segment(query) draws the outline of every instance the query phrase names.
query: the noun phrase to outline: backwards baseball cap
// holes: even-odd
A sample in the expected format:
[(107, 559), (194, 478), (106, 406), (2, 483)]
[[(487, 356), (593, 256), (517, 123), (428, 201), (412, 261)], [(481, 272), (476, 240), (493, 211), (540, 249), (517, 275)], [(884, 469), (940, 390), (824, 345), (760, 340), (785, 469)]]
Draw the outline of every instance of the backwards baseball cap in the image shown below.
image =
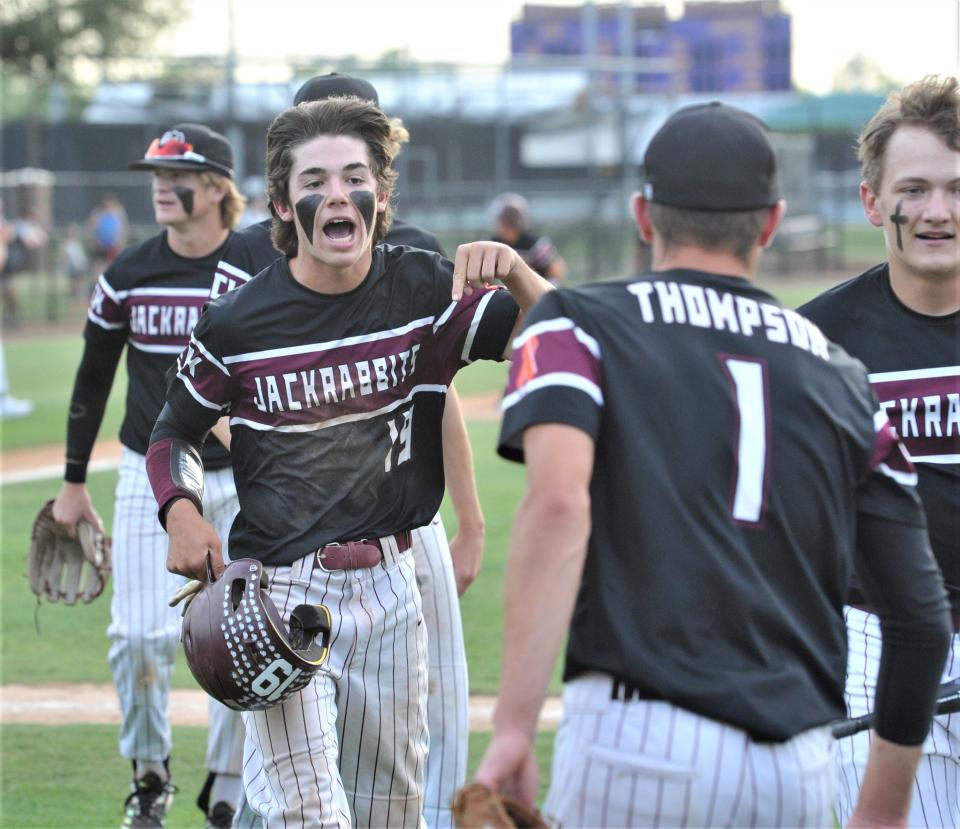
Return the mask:
[(715, 101), (707, 104), (689, 106), (674, 112), (652, 138), (644, 157), (645, 177), (643, 196), (649, 201), (675, 207), (708, 211), (746, 211), (771, 206), (780, 198), (775, 156), (766, 127), (759, 119), (740, 109)]
[(193, 123), (182, 123), (172, 127), (151, 142), (143, 159), (128, 165), (130, 169), (155, 169), (160, 168), (199, 171), (206, 170), (233, 178), (233, 151), (226, 137), (204, 125)]
[(379, 101), (377, 92), (373, 85), (365, 80), (333, 72), (328, 74), (316, 76), (305, 82), (297, 91), (294, 98), (294, 106), (307, 101), (318, 101), (333, 97), (346, 96), (355, 96), (379, 106)]

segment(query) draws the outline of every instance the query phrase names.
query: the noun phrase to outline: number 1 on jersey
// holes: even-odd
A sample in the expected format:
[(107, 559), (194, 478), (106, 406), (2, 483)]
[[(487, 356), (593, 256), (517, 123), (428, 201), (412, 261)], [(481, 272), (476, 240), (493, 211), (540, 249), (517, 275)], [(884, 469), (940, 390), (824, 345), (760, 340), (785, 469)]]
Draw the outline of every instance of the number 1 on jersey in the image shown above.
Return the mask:
[(759, 522), (763, 513), (769, 430), (766, 394), (766, 364), (756, 360), (725, 355), (719, 355), (728, 377), (732, 382), (736, 399), (737, 433), (737, 452), (731, 511), (734, 519), (740, 522), (755, 524)]

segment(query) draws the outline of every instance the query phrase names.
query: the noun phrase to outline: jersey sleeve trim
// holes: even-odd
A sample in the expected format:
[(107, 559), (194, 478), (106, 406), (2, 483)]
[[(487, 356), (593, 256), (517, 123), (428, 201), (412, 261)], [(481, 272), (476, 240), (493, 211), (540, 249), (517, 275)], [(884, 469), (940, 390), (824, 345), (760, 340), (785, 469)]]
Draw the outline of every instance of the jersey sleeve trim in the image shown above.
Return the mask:
[(436, 334), (440, 327), (442, 327), (450, 318), (458, 305), (458, 302), (451, 301), (450, 303), (444, 311), (435, 321), (433, 325), (433, 333)]
[(217, 263), (217, 270), (222, 271), (231, 276), (246, 282), (252, 279), (253, 274), (222, 259)]
[(904, 486), (917, 487), (918, 477), (909, 454), (899, 439), (883, 409), (879, 409), (874, 415), (874, 426), (876, 441), (870, 464), (871, 469), (875, 469)]
[(598, 406), (604, 406), (604, 399), (601, 389), (594, 383), (579, 375), (568, 372), (552, 372), (528, 381), (520, 388), (504, 397), (501, 406), (501, 411), (505, 412), (518, 403), (528, 394), (544, 388), (553, 387), (565, 387), (575, 389), (587, 393)]
[(191, 336), (190, 344), (196, 348), (198, 352), (204, 356), (208, 361), (222, 372), (227, 378), (231, 376), (230, 369), (213, 354), (197, 339)]
[(470, 364), (472, 361), (469, 356), (485, 310), (487, 306), (494, 296), (494, 290), (488, 290), (478, 303), (476, 308), (466, 337), (461, 355), (461, 359), (464, 364)]
[(571, 330), (578, 341), (586, 347), (597, 360), (601, 360), (601, 350), (597, 340), (578, 326), (570, 319), (566, 317), (559, 317), (530, 325), (515, 339), (513, 345), (515, 351), (520, 350), (525, 342), (531, 338), (550, 332), (555, 332)]
[(183, 383), (187, 391), (195, 401), (206, 408), (217, 411), (224, 411), (228, 406), (217, 404), (205, 398), (196, 391), (189, 379), (182, 372), (178, 372), (177, 376)]

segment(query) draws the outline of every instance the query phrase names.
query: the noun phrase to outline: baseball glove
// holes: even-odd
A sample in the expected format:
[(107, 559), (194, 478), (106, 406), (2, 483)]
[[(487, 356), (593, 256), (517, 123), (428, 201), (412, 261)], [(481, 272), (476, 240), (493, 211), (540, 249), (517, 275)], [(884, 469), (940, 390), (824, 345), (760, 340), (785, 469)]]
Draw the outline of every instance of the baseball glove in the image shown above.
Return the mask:
[(50, 601), (73, 605), (78, 599), (85, 603), (91, 602), (102, 593), (111, 572), (111, 539), (101, 533), (97, 527), (82, 519), (77, 523), (77, 538), (71, 537), (63, 526), (54, 521), (51, 500), (41, 508), (33, 524), (28, 560), (28, 578), (32, 590), (39, 600), (44, 596)]
[(547, 829), (547, 825), (538, 811), (527, 807), (517, 800), (507, 795), (492, 791), (482, 783), (474, 783), (458, 790), (455, 796), (452, 808), (454, 824), (458, 829)]

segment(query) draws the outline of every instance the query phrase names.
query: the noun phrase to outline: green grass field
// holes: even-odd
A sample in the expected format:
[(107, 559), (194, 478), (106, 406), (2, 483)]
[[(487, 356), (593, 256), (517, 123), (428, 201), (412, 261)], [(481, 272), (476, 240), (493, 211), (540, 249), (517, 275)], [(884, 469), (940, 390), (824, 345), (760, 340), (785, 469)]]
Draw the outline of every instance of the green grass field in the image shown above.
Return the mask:
[[(90, 605), (70, 608), (47, 604), (38, 608), (25, 579), (25, 556), (33, 516), (43, 500), (55, 496), (60, 480), (54, 479), (0, 487), (0, 622), (0, 679), (1, 683), (110, 682), (105, 631), (109, 620), (109, 600), (105, 597)], [(63, 826), (96, 828), (118, 824), (130, 768), (117, 755), (115, 727), (82, 724), (64, 726), (4, 725), (0, 734), (0, 825), (28, 829)], [(498, 424), (474, 420), (469, 424), (480, 494), (488, 528), (483, 572), (461, 601), (472, 692), (495, 693), (498, 684), (505, 557), (512, 521), (523, 487), (523, 468), (499, 459), (494, 452)], [(35, 414), (22, 420), (0, 421), (0, 446), (4, 451), (64, 443), (66, 408), (81, 347), (78, 324), (76, 336), (59, 335), (48, 339), (18, 335), (4, 342), (13, 393), (36, 402)], [(175, 770), (182, 790), (168, 825), (173, 829), (198, 825), (192, 802), (203, 776), (204, 729), (181, 727), (175, 729)], [(455, 381), (461, 395), (501, 390), (506, 367), (482, 362), (463, 371)], [(112, 523), (114, 472), (92, 473), (89, 483), (97, 507), (108, 526)], [(101, 435), (111, 437), (117, 434), (123, 406), (124, 368), (120, 367)], [(769, 285), (765, 286), (794, 306), (823, 288), (824, 283), (785, 283), (791, 297)], [(539, 736), (537, 748), (545, 782), (552, 746), (552, 734)], [(475, 766), (489, 735), (476, 733), (470, 741), (471, 770)], [(173, 680), (176, 687), (196, 687), (182, 660)], [(456, 525), (447, 501), (441, 509), (450, 534)], [(559, 664), (552, 683), (552, 691), (559, 691)]]
[[(130, 767), (116, 752), (116, 728), (110, 726), (77, 724), (62, 726), (13, 725), (4, 727), (0, 755), (3, 774), (0, 783), (0, 825), (12, 829), (100, 829), (120, 825), (123, 815), (122, 803), (129, 783)], [(200, 785), (206, 776), (202, 764), (205, 748), (206, 730), (198, 727), (174, 727), (175, 752), (170, 765), (180, 787), (167, 821), (167, 829), (188, 829), (202, 825), (202, 818), (194, 803)], [(541, 796), (545, 793), (552, 745), (552, 734), (538, 734), (535, 747), (540, 766)], [(477, 766), (489, 739), (489, 734), (474, 734), (470, 742), (468, 763), (471, 770)]]

